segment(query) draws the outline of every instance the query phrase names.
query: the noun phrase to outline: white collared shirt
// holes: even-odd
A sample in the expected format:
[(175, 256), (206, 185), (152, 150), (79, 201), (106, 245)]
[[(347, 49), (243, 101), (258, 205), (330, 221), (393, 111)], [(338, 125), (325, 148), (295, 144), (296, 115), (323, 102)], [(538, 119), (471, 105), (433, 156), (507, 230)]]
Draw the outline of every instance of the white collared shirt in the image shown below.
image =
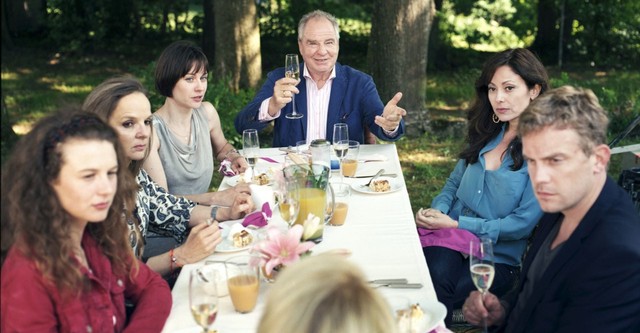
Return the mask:
[[(303, 76), (306, 81), (307, 105), (307, 136), (306, 138), (307, 142), (316, 139), (326, 139), (326, 129), (328, 110), (330, 99), (333, 79), (336, 77), (335, 66), (332, 70), (330, 76), (321, 89), (318, 89), (316, 82), (311, 77), (305, 63), (303, 71)], [(258, 121), (269, 121), (279, 117), (281, 109), (275, 116), (271, 117), (268, 112), (269, 103), (271, 98), (270, 96), (261, 103)]]

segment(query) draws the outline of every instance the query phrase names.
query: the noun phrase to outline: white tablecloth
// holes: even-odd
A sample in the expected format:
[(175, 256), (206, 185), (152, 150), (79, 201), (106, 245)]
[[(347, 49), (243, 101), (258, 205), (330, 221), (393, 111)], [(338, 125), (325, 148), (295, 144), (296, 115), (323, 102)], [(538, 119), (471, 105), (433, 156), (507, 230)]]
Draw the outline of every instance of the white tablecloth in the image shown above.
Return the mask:
[[(432, 302), (437, 299), (429, 275), (416, 230), (408, 194), (404, 181), (395, 144), (361, 145), (359, 159), (364, 160), (368, 159), (377, 160), (384, 156), (385, 161), (360, 162), (356, 175), (372, 175), (381, 168), (385, 168), (385, 173), (394, 173), (398, 175), (393, 181), (403, 185), (402, 189), (396, 192), (376, 195), (352, 191), (346, 223), (342, 226), (326, 226), (324, 232), (324, 240), (312, 249), (314, 254), (332, 249), (345, 248), (352, 252), (350, 259), (362, 269), (370, 280), (388, 278), (406, 278), (411, 283), (421, 283), (425, 286), (420, 289), (397, 289), (381, 288), (377, 289), (386, 297), (403, 296), (414, 302)], [(249, 314), (240, 314), (235, 312), (228, 296), (221, 298), (219, 302), (219, 313), (214, 328), (221, 333), (254, 333), (263, 310), (270, 284), (262, 283), (257, 307)], [(188, 280), (189, 272), (203, 263), (185, 265), (172, 291), (173, 303), (171, 313), (162, 332), (201, 332), (191, 315), (188, 303)], [(283, 161), (284, 153), (276, 148), (261, 149), (261, 156), (269, 157), (277, 161)], [(239, 253), (215, 253), (206, 260), (223, 260)], [(357, 184), (366, 183), (369, 178), (345, 178), (346, 183)], [(261, 159), (256, 169), (277, 165)], [(331, 179), (331, 183), (340, 181), (340, 175), (335, 171)], [(281, 221), (276, 208), (272, 221)], [(228, 186), (223, 180), (221, 188)], [(225, 224), (237, 223), (239, 221), (229, 221)]]

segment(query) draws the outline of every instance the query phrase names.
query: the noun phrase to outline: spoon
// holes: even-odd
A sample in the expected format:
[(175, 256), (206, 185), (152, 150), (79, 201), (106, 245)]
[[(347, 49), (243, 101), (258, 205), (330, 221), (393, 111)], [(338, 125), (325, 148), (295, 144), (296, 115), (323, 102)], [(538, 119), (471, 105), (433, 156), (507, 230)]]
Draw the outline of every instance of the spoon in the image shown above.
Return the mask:
[(367, 184), (363, 185), (360, 186), (363, 187), (369, 187), (372, 182), (376, 179), (382, 174), (383, 174), (385, 170), (384, 169), (380, 169), (370, 180)]

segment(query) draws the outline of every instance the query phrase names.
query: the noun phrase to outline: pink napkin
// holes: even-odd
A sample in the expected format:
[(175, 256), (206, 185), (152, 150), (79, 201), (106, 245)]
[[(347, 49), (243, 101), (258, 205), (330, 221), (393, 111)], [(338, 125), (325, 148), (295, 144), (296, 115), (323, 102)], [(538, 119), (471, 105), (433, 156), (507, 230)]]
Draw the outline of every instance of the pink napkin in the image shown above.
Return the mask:
[(431, 246), (439, 246), (452, 249), (468, 255), (470, 247), (469, 245), (471, 240), (478, 241), (478, 237), (469, 231), (462, 229), (453, 228), (433, 230), (418, 227), (418, 233), (422, 247)]
[(272, 211), (268, 202), (265, 202), (262, 207), (261, 211), (257, 211), (250, 214), (246, 216), (242, 223), (243, 227), (248, 227), (249, 225), (253, 225), (258, 227), (262, 227), (266, 226), (268, 221), (272, 216)]
[(219, 168), (219, 172), (224, 176), (230, 177), (235, 175), (235, 173), (232, 168), (231, 166), (231, 162), (227, 159), (226, 159), (222, 161)]

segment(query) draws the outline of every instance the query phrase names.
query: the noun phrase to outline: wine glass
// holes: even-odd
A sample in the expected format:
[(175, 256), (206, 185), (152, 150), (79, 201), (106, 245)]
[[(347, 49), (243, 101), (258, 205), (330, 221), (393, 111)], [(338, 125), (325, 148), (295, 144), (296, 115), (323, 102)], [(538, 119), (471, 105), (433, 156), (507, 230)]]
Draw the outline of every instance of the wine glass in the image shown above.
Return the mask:
[[(289, 78), (293, 78), (299, 82), (300, 80), (300, 70), (298, 56), (297, 54), (287, 54), (285, 60), (285, 77)], [(295, 98), (295, 94), (292, 93), (292, 113), (286, 114), (286, 119), (299, 119), (304, 116), (296, 111)]]
[(342, 170), (342, 162), (347, 153), (349, 146), (349, 142), (348, 125), (345, 123), (335, 123), (333, 129), (333, 148), (337, 156), (340, 161), (340, 167), (341, 183), (344, 183), (344, 176)]
[(243, 131), (243, 154), (251, 170), (251, 182), (254, 178), (254, 168), (256, 164), (259, 154), (259, 140), (258, 133), (256, 129), (247, 129)]
[(214, 333), (218, 331), (210, 329), (217, 317), (218, 311), (218, 297), (216, 285), (217, 282), (216, 271), (206, 265), (195, 269), (190, 272), (189, 289), (189, 303), (192, 315), (197, 324), (202, 328), (204, 333)]
[(289, 227), (292, 227), (296, 219), (299, 212), (300, 204), (298, 186), (297, 181), (293, 180), (285, 180), (284, 192), (280, 194), (279, 203), (278, 203), (280, 214), (283, 219), (287, 223)]
[[(485, 238), (481, 238), (477, 241), (470, 241), (470, 252), (469, 257), (471, 277), (476, 287), (482, 293), (483, 299), (484, 296), (491, 286), (494, 278), (495, 273), (494, 258), (491, 239)], [(484, 332), (488, 332), (486, 321), (483, 318)]]

